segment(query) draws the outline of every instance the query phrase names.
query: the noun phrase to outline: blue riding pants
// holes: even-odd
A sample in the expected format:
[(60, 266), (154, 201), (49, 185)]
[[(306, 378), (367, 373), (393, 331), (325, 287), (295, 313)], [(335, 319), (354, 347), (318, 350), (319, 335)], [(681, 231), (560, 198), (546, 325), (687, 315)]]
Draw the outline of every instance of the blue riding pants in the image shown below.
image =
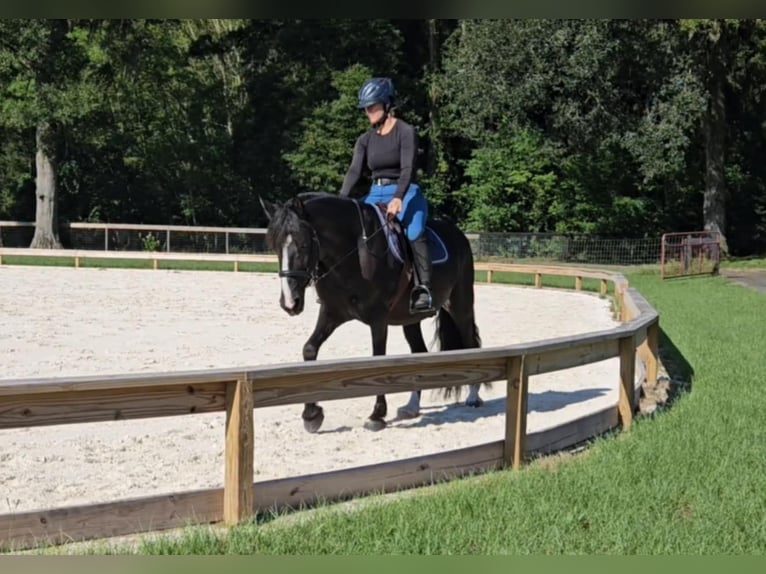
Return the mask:
[[(424, 233), (428, 212), (428, 203), (418, 184), (411, 182), (402, 199), (402, 208), (397, 217), (402, 224), (408, 239), (412, 241), (417, 239)], [(381, 203), (388, 204), (394, 196), (397, 186), (396, 184), (380, 185), (373, 184), (367, 194), (362, 197), (363, 202), (369, 204)]]

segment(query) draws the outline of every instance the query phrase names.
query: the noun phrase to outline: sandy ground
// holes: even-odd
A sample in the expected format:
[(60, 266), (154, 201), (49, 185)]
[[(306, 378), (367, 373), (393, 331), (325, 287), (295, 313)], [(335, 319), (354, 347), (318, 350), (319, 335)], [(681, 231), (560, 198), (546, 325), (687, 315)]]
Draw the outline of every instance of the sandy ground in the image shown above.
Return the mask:
[[(290, 318), (278, 307), (279, 285), (275, 275), (246, 273), (16, 267), (2, 266), (0, 270), (0, 379), (239, 367), (301, 361), (301, 348), (313, 328), (318, 306), (311, 296), (302, 315)], [(202, 488), (221, 487), (223, 482), (224, 414), (216, 414), (6, 430), (0, 430), (0, 513), (100, 502)], [(420, 419), (395, 421), (396, 408), (406, 403), (409, 394), (388, 395), (390, 427), (379, 433), (366, 431), (362, 426), (373, 407), (374, 397), (326, 402), (323, 430), (313, 436), (304, 431), (300, 416), (302, 405), (258, 409), (255, 414), (255, 462), (256, 481), (370, 464), (480, 444), (503, 438), (504, 383), (482, 391), (485, 406), (474, 410), (426, 391)], [(476, 314), (484, 348), (614, 327), (607, 300), (590, 294), (481, 284), (476, 286)], [(618, 360), (612, 360), (531, 378), (528, 429), (532, 433), (617, 403)], [(370, 355), (368, 327), (354, 321), (339, 328), (320, 350), (320, 359)], [(390, 329), (389, 354), (409, 353), (400, 328)], [(423, 324), (426, 341), (431, 341), (434, 326), (430, 320)]]

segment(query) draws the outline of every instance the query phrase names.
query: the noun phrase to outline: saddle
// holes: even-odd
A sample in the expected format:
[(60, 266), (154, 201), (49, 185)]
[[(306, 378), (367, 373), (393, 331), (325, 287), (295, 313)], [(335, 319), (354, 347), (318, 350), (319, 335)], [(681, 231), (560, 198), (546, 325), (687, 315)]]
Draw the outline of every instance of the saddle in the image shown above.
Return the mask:
[[(396, 293), (390, 305), (391, 310), (399, 303), (405, 292), (414, 288), (414, 277), (411, 246), (400, 221), (395, 218), (388, 221), (387, 212), (387, 204), (379, 202), (373, 205), (375, 211), (378, 216), (386, 238), (389, 256), (403, 264), (399, 282)], [(426, 225), (426, 232), (429, 244), (429, 249), (433, 265), (445, 262), (448, 257), (446, 246), (442, 240), (434, 230)], [(413, 301), (409, 301), (409, 313), (414, 313), (412, 306)]]
[[(373, 206), (383, 228), (391, 255), (398, 261), (406, 266), (412, 262), (409, 243), (400, 221), (396, 219), (389, 221), (386, 214), (387, 207), (385, 203), (379, 202)], [(434, 266), (444, 263), (448, 260), (449, 254), (447, 248), (442, 239), (434, 229), (428, 225), (426, 225), (425, 231), (428, 242), (431, 259)]]

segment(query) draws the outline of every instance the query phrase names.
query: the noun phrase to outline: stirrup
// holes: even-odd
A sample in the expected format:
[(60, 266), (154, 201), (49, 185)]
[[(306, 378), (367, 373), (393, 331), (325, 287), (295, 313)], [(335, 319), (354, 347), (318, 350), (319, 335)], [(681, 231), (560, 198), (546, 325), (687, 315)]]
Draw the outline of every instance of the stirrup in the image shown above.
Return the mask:
[[(429, 288), (423, 285), (417, 285), (412, 290), (410, 296), (410, 311), (413, 315), (415, 313), (430, 312), (436, 311), (434, 310), (432, 296)], [(416, 307), (416, 300), (423, 294), (427, 295), (427, 307)]]

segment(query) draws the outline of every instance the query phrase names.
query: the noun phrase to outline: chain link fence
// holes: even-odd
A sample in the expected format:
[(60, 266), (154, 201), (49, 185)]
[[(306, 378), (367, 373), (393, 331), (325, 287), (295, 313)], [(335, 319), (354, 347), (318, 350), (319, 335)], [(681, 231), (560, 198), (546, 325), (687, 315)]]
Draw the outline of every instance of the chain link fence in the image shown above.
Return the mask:
[[(155, 251), (189, 253), (243, 253), (262, 254), (271, 253), (265, 243), (265, 228), (229, 228), (111, 224), (74, 223), (62, 229), (61, 238), (65, 246), (73, 249), (111, 251)], [(476, 233), (468, 235), (476, 260), (529, 261), (610, 265), (647, 265), (659, 264), (661, 257), (661, 238), (615, 239), (581, 234), (529, 233)], [(28, 247), (34, 232), (34, 223), (0, 221), (0, 247)]]
[(478, 260), (525, 260), (610, 265), (634, 265), (657, 264), (660, 260), (661, 238), (613, 239), (580, 234), (528, 233), (481, 233), (469, 235), (473, 251)]

